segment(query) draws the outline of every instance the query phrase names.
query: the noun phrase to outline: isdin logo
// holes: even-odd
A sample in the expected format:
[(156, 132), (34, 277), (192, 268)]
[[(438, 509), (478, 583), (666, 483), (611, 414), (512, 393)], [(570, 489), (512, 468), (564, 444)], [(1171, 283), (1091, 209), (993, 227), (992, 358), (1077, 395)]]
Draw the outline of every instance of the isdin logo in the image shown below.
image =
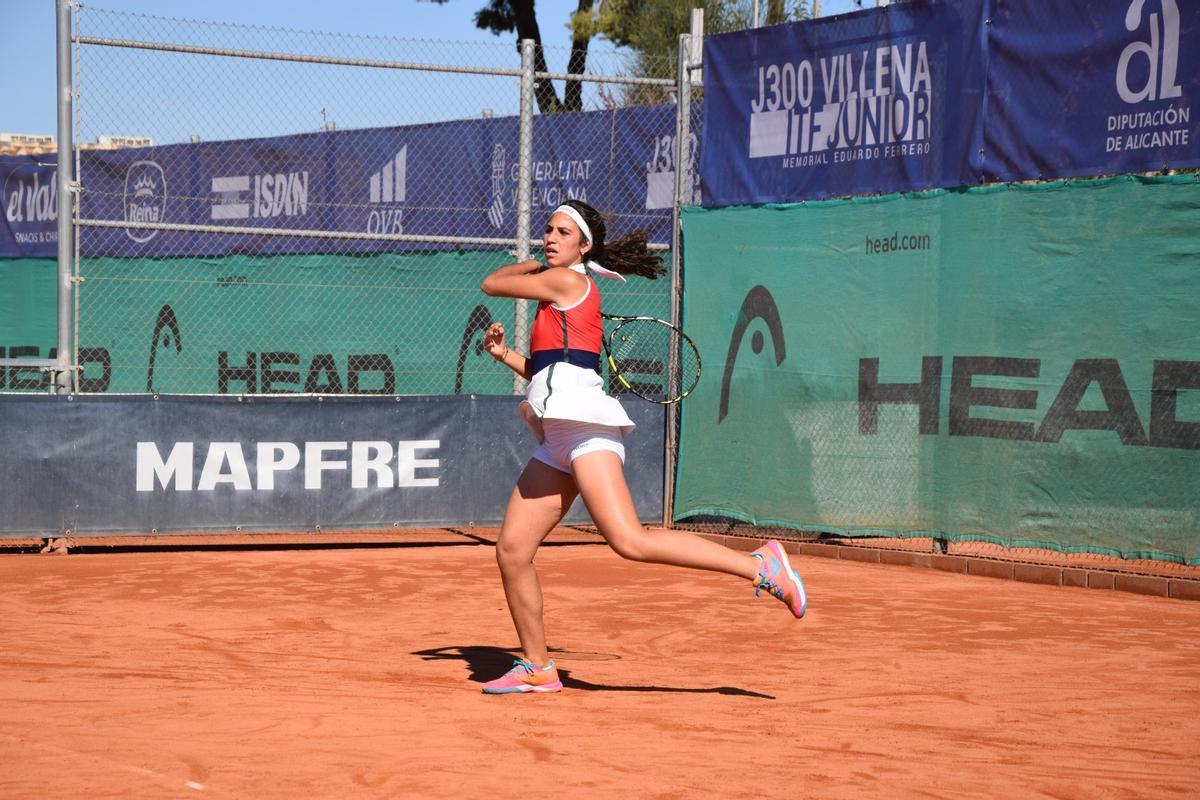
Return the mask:
[[(162, 167), (154, 161), (144, 160), (135, 162), (127, 168), (124, 197), (125, 216), (126, 222), (151, 223), (163, 222), (165, 218), (166, 190), (165, 176)], [(157, 235), (158, 230), (138, 228), (127, 228), (126, 233), (129, 238), (137, 242), (147, 242)]]
[[(1178, 7), (1175, 0), (1161, 0), (1161, 16), (1156, 13), (1144, 14), (1145, 0), (1132, 0), (1125, 15), (1125, 26), (1128, 31), (1148, 33), (1149, 39), (1132, 42), (1121, 52), (1116, 71), (1116, 89), (1121, 99), (1128, 104), (1179, 97), (1183, 94), (1177, 78), (1180, 41), (1180, 24)], [(1131, 87), (1131, 82), (1138, 82), (1131, 71), (1138, 77), (1144, 76), (1144, 84)]]
[(307, 170), (282, 173), (213, 177), (211, 181), (212, 199), (211, 219), (217, 221), (257, 218), (294, 217), (307, 215), (309, 193), (309, 174)]

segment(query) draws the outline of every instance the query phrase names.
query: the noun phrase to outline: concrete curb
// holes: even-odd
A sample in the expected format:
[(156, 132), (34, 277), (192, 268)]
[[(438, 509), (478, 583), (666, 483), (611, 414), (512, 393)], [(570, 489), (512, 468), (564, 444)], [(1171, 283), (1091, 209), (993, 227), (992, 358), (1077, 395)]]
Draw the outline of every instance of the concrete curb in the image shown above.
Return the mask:
[[(1140, 574), (1085, 567), (1065, 566), (1018, 562), (967, 555), (950, 555), (924, 552), (832, 544), (780, 540), (785, 550), (792, 554), (926, 569), (1056, 586), (1114, 590), (1182, 600), (1200, 600), (1200, 580)], [(697, 534), (740, 551), (750, 551), (762, 545), (768, 539), (705, 533)]]

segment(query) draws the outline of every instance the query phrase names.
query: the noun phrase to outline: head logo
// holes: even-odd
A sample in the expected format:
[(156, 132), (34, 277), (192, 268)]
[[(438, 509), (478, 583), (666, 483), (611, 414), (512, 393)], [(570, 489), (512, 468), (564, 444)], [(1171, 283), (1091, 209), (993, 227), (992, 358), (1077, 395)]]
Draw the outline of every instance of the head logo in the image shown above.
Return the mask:
[[(733, 371), (744, 335), (753, 320), (760, 319), (765, 323), (771, 335), (776, 366), (786, 360), (786, 347), (781, 321), (776, 303), (768, 290), (763, 285), (757, 285), (746, 295), (738, 315), (731, 337), (721, 389), (718, 423), (722, 422), (728, 413), (729, 397)], [(751, 336), (751, 348), (755, 354), (761, 353), (764, 343), (762, 332), (756, 330)]]
[(506, 152), (503, 146), (497, 142), (493, 150), (491, 177), (492, 199), (488, 214), (489, 221), (494, 229), (499, 229), (503, 221), (505, 208), (504, 201), (504, 196), (506, 188), (505, 176), (506, 162)]
[(469, 316), (462, 338), (456, 366), (454, 395), (461, 394), (466, 361), (469, 348), (478, 356), (483, 354), (483, 341), (482, 337), (471, 348), (471, 343), (477, 333), (483, 333), (494, 321), (487, 306), (476, 305)]
[(157, 353), (160, 347), (168, 352), (173, 348), (177, 354), (182, 352), (182, 346), (179, 326), (173, 309), (169, 304), (163, 306), (158, 314), (153, 330), (149, 358), (146, 391), (151, 392), (155, 391), (153, 385)]
[[(126, 173), (124, 197), (125, 220), (129, 222), (142, 223), (158, 223), (165, 220), (166, 193), (165, 176), (162, 167), (154, 161), (143, 160), (135, 162), (129, 166)], [(130, 239), (137, 242), (147, 242), (157, 235), (158, 230), (139, 228), (127, 228), (126, 232)]]
[(369, 210), (366, 229), (368, 233), (379, 234), (403, 234), (402, 209), (396, 206), (405, 202), (406, 198), (407, 168), (407, 145), (404, 145), (385, 163), (368, 178), (369, 201), (372, 206), (380, 206)]
[[(1175, 0), (1160, 0), (1162, 14), (1148, 14), (1149, 42), (1139, 41), (1129, 43), (1122, 52), (1117, 65), (1116, 80), (1117, 93), (1125, 103), (1134, 104), (1142, 101), (1180, 97), (1183, 91), (1176, 81), (1179, 55), (1180, 37), (1179, 11)], [(1125, 15), (1125, 28), (1134, 33), (1142, 28), (1145, 0), (1132, 0)], [(1137, 90), (1130, 87), (1130, 66), (1139, 54), (1145, 58), (1145, 84)]]

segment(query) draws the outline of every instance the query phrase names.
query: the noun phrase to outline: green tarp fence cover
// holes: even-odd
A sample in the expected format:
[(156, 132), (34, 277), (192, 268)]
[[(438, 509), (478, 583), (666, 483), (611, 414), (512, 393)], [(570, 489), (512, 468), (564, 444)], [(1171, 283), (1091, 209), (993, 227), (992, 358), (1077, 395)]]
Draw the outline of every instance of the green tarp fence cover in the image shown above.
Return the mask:
[[(508, 252), (449, 251), (361, 256), (309, 255), (150, 259), (95, 258), (80, 261), (78, 292), (78, 341), (83, 391), (103, 393), (374, 393), (416, 395), (512, 393), (512, 374), (477, 349), (483, 325), (492, 320), (503, 322), (512, 336), (516, 310), (513, 299), (485, 297), (478, 286), (487, 273), (512, 259)], [(56, 338), (56, 266), (54, 260), (0, 259), (0, 346), (9, 357), (50, 357)], [(601, 281), (604, 308), (611, 313), (669, 315), (669, 281), (634, 278), (627, 283)], [(45, 375), (27, 368), (0, 368), (0, 391), (48, 389)]]
[(714, 514), (762, 524), (859, 535), (926, 535), (1199, 564), (1200, 552), (1200, 184), (1191, 175), (986, 187), (802, 204), (684, 210), (686, 325), (706, 359), (701, 384), (684, 404), (674, 518)]

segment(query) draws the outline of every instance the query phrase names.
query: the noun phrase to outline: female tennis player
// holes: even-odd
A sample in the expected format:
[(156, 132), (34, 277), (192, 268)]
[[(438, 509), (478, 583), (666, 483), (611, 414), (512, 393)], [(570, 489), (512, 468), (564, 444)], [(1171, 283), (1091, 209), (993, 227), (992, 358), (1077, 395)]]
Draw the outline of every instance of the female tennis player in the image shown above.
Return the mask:
[(503, 326), (497, 322), (486, 330), (483, 345), (494, 358), (531, 382), (519, 411), (539, 443), (510, 496), (496, 548), (506, 598), (523, 652), (510, 671), (485, 685), (482, 692), (493, 694), (560, 691), (562, 686), (545, 640), (542, 591), (533, 559), (540, 544), (581, 494), (594, 523), (609, 545), (623, 558), (722, 572), (751, 581), (757, 595), (764, 589), (785, 603), (796, 618), (804, 616), (806, 592), (779, 542), (771, 541), (749, 555), (689, 533), (668, 530), (650, 532), (641, 525), (623, 473), (624, 455), (623, 439), (634, 427), (618, 400), (605, 394), (599, 369), (602, 335), (600, 296), (593, 274), (624, 281), (627, 274), (654, 279), (664, 272), (657, 256), (647, 251), (645, 233), (636, 233), (606, 245), (604, 221), (594, 207), (574, 199), (554, 210), (546, 225), (543, 238), (546, 267), (534, 259), (504, 266), (487, 275), (480, 288), (490, 296), (538, 300), (528, 357), (508, 347)]

